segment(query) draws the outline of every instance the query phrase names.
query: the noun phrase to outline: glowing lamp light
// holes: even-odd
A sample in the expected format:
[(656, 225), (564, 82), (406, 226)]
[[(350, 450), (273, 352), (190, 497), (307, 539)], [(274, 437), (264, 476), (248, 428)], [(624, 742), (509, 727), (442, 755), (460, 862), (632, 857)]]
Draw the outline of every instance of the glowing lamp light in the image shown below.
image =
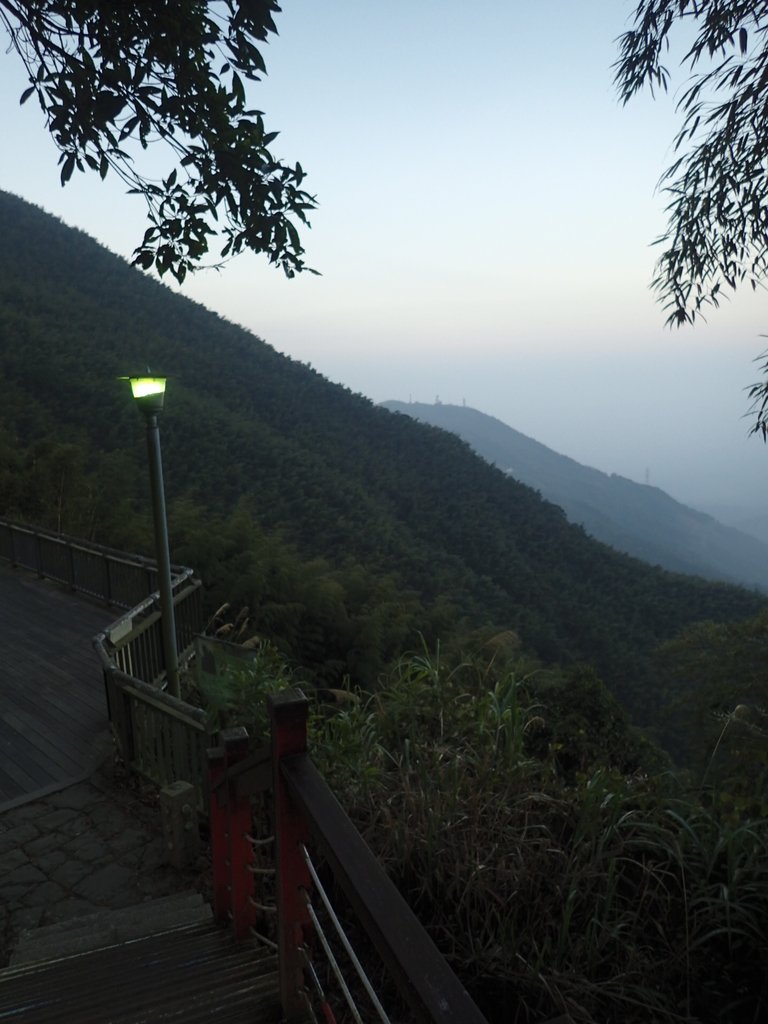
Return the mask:
[(164, 397), (166, 386), (166, 378), (146, 376), (147, 377), (127, 377), (131, 387), (133, 397), (141, 407), (149, 413), (158, 413), (163, 410)]
[(160, 377), (131, 377), (129, 380), (134, 398), (141, 398), (149, 395), (164, 394), (166, 386), (166, 378)]

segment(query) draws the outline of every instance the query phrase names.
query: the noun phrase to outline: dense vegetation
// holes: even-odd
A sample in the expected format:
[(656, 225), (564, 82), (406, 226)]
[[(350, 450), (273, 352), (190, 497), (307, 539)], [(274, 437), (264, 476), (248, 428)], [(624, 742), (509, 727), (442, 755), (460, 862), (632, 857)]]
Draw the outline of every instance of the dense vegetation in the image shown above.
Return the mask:
[(596, 543), (537, 494), (486, 463), (454, 436), (388, 413), (279, 354), (262, 341), (155, 283), (83, 235), (14, 197), (0, 193), (0, 511), (126, 547), (149, 548), (142, 425), (118, 376), (149, 367), (171, 379), (162, 430), (174, 558), (198, 567), (213, 605), (225, 599), (249, 605), (254, 630), (271, 639), (310, 679), (375, 685), (378, 673), (417, 637), (458, 645), (474, 634), (513, 628), (526, 648), (546, 663), (591, 662), (640, 723), (658, 723), (661, 699), (650, 651), (695, 621), (743, 619), (764, 607), (764, 598), (740, 589), (659, 571)]
[[(117, 376), (149, 366), (172, 377), (163, 433), (174, 559), (199, 568), (211, 607), (230, 600), (240, 639), (256, 637), (254, 670), (268, 689), (296, 680), (340, 684), (358, 696), (337, 711), (317, 710), (313, 746), (337, 793), (493, 1022), (528, 1024), (560, 1014), (579, 1024), (613, 1021), (759, 1021), (766, 1015), (767, 889), (762, 665), (766, 631), (765, 599), (751, 592), (657, 570), (596, 543), (536, 493), (484, 462), (456, 437), (382, 410), (275, 353), (265, 343), (151, 282), (87, 239), (18, 200), (0, 194), (0, 512), (130, 548), (150, 549), (141, 423)], [(257, 681), (240, 676), (234, 689), (216, 676), (202, 687), (215, 715), (263, 719)], [(688, 759), (689, 773), (673, 779), (666, 756), (631, 725), (616, 696), (640, 723), (653, 723)]]
[[(711, 735), (706, 738), (707, 761), (697, 771), (675, 779), (655, 749), (628, 726), (626, 716), (590, 670), (546, 671), (521, 654), (515, 636), (503, 633), (458, 659), (426, 648), (402, 656), (374, 694), (316, 708), (312, 731), (312, 753), (370, 844), (493, 1024), (529, 1024), (555, 1020), (580, 1024), (668, 1022), (735, 1024), (764, 1021), (768, 1005), (765, 958), (768, 948), (768, 822), (765, 817), (765, 742), (759, 762), (763, 770), (734, 776), (735, 754)], [(261, 649), (248, 670), (239, 665), (207, 692), (220, 714), (229, 696), (229, 712), (259, 737), (265, 728), (263, 695), (291, 682), (276, 666), (274, 651)]]

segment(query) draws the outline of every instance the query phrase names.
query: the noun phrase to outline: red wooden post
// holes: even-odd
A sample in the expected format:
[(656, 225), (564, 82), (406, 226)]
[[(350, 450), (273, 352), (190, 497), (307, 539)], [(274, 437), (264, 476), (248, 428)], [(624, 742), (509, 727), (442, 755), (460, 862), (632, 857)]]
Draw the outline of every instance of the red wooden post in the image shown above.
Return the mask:
[[(248, 937), (256, 919), (256, 909), (253, 902), (254, 894), (254, 874), (250, 869), (254, 861), (254, 852), (250, 837), (253, 829), (250, 793), (238, 796), (236, 783), (229, 783), (228, 788), (229, 820), (228, 835), (231, 909), (233, 929), (236, 940), (241, 941)], [(244, 726), (220, 731), (220, 737), (224, 750), (226, 768), (230, 768), (248, 755), (248, 735)]]
[(284, 1019), (288, 1022), (303, 1020), (306, 1016), (306, 1006), (300, 993), (303, 988), (303, 965), (299, 949), (310, 937), (312, 929), (307, 909), (299, 889), (311, 890), (311, 878), (299, 846), (309, 841), (309, 828), (303, 816), (289, 796), (280, 771), (280, 759), (307, 752), (306, 725), (309, 702), (300, 690), (294, 689), (267, 697), (272, 729), (273, 780), (277, 875), (278, 947), (281, 1003)]
[(248, 755), (248, 735), (244, 727), (220, 731), (221, 746), (208, 751), (210, 794), (210, 825), (212, 861), (214, 916), (221, 923), (232, 922), (235, 938), (240, 941), (247, 937), (256, 919), (256, 909), (253, 903), (254, 889), (254, 875), (249, 869), (254, 859), (253, 848), (249, 838), (252, 828), (251, 808), (249, 795), (238, 796), (236, 783), (226, 780), (227, 770)]
[(232, 910), (231, 893), (229, 879), (229, 810), (228, 789), (226, 785), (216, 785), (224, 778), (226, 769), (224, 747), (217, 747), (208, 750), (208, 760), (210, 803), (209, 815), (212, 861), (213, 906), (215, 919), (221, 924), (228, 923)]

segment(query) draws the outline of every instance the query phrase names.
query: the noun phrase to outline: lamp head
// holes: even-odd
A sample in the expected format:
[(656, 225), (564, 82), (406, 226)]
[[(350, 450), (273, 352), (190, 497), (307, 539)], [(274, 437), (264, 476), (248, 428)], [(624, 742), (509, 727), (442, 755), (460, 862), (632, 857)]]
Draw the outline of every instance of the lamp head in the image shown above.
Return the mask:
[(121, 378), (129, 381), (133, 397), (142, 411), (146, 415), (156, 414), (162, 411), (163, 407), (166, 384), (166, 377), (158, 377), (146, 376), (144, 377), (131, 377)]

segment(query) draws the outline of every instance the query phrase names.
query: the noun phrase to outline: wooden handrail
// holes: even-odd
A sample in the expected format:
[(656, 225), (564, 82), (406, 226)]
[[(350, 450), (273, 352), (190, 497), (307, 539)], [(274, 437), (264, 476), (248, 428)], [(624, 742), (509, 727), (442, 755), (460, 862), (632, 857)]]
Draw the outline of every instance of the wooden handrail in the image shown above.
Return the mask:
[[(273, 824), (276, 848), (278, 937), (281, 1001), (285, 1021), (303, 1021), (307, 1008), (301, 997), (303, 964), (299, 949), (312, 939), (312, 927), (301, 892), (314, 889), (300, 846), (312, 843), (321, 853), (405, 1001), (423, 1024), (487, 1024), (486, 1020), (370, 850), (307, 753), (306, 732), (308, 701), (300, 690), (288, 690), (268, 698), (272, 730), (272, 758)], [(243, 863), (250, 857), (248, 831), (243, 818), (248, 782), (264, 785), (264, 749), (250, 755), (241, 734), (239, 751), (227, 769), (222, 750), (213, 752), (210, 782), (218, 812), (225, 816), (227, 804), (232, 808), (229, 823), (218, 825), (228, 841), (214, 849), (214, 874), (222, 901), (218, 916), (236, 915), (236, 908), (226, 903), (237, 884), (227, 873), (235, 862)], [(243, 850), (236, 852), (231, 844), (239, 842)]]
[[(157, 570), (155, 560), (138, 555), (130, 555), (112, 548), (0, 517), (0, 551), (0, 557), (11, 564), (65, 584), (72, 590), (103, 601), (107, 605), (128, 609), (137, 604), (137, 595), (151, 593), (156, 587)], [(193, 571), (183, 566), (172, 566), (172, 571), (176, 577)], [(94, 559), (101, 568), (95, 573)], [(63, 558), (54, 556), (52, 552), (63, 554)]]
[(280, 771), (293, 798), (310, 824), (313, 839), (331, 868), (336, 882), (343, 891), (402, 995), (423, 1021), (444, 1024), (486, 1024), (485, 1019), (440, 953), (348, 817), (307, 753), (282, 760)]
[[(486, 1024), (485, 1019), (356, 829), (305, 749), (279, 759), (278, 769), (298, 816), (304, 821), (313, 839), (403, 997), (422, 1021), (434, 1024)], [(296, 734), (306, 720), (308, 703), (300, 691), (287, 691), (269, 699), (273, 722), (287, 726)]]

